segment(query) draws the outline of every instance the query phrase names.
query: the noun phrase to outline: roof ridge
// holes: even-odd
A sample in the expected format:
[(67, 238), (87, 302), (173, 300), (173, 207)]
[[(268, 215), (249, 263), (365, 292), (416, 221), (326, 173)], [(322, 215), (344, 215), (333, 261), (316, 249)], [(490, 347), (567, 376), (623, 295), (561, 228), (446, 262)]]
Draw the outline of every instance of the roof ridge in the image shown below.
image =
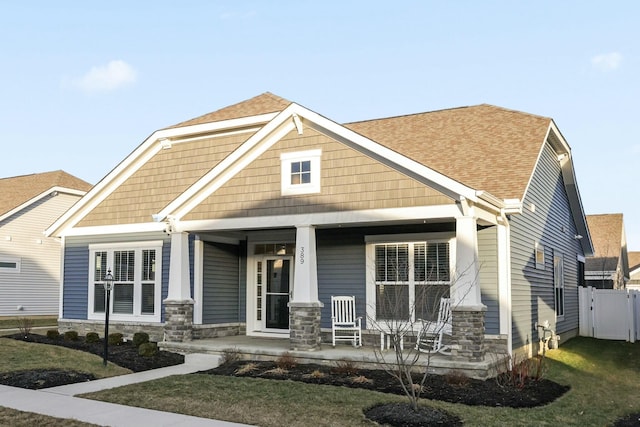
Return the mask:
[(549, 117), (535, 114), (513, 109), (508, 108), (486, 103), (479, 104), (446, 108), (435, 110), (404, 114), (392, 116), (375, 118), (343, 123), (343, 125), (347, 125), (395, 119), (417, 116), (441, 113), (452, 111), (468, 109), (475, 109), (483, 107), (486, 107), (507, 112), (524, 115), (550, 120), (553, 120)]

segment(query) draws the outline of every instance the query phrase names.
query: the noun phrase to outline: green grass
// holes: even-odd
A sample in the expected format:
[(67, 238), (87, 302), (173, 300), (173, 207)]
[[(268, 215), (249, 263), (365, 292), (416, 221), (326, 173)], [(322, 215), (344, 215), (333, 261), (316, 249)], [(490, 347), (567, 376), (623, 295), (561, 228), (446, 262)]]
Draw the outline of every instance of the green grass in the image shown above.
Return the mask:
[(70, 420), (57, 418), (28, 412), (24, 412), (2, 407), (0, 405), (0, 427), (31, 427), (35, 426), (44, 427), (85, 427), (94, 426), (94, 424), (85, 423), (75, 420)]
[(103, 364), (103, 360), (100, 356), (59, 346), (34, 343), (29, 343), (8, 338), (0, 338), (0, 360), (2, 364), (1, 372), (37, 369), (66, 369), (89, 373), (98, 378), (103, 378), (131, 373), (131, 371), (113, 364), (109, 362), (106, 368)]
[[(378, 402), (402, 401), (402, 397), (379, 393), (329, 386), (321, 386), (283, 381), (223, 377), (196, 374), (185, 376), (176, 376), (150, 382), (89, 394), (89, 398), (130, 405), (130, 396), (137, 395), (136, 406), (264, 426), (305, 426), (309, 425), (328, 426), (355, 426), (374, 425), (363, 417), (362, 410)], [(616, 419), (632, 412), (640, 412), (640, 342), (634, 344), (582, 338), (575, 338), (556, 350), (547, 353), (547, 378), (572, 387), (570, 391), (553, 403), (542, 407), (527, 409), (477, 407), (426, 400), (422, 403), (445, 409), (462, 417), (466, 426), (506, 425), (513, 426), (604, 426), (612, 424)]]
[[(91, 373), (98, 378), (102, 378), (126, 374), (132, 372), (108, 362), (107, 368), (103, 366), (102, 357), (58, 346), (51, 346), (34, 343), (28, 343), (7, 338), (0, 338), (0, 372), (6, 372), (35, 369), (66, 369)], [(23, 427), (41, 426), (56, 427), (76, 427), (93, 425), (74, 420), (66, 420), (28, 412), (24, 412), (0, 406), (0, 426)]]
[(0, 329), (18, 329), (22, 326), (27, 322), (33, 327), (47, 327), (49, 326), (53, 329), (57, 329), (57, 316), (21, 316), (19, 317), (0, 317)]
[[(363, 417), (363, 409), (381, 402), (403, 401), (403, 397), (362, 390), (263, 379), (235, 378), (196, 374), (166, 378), (86, 395), (93, 399), (129, 405), (135, 402), (136, 406), (262, 426), (370, 426), (375, 425)], [(640, 342), (634, 344), (585, 338), (574, 338), (559, 349), (547, 353), (547, 378), (572, 387), (570, 391), (553, 403), (539, 408), (523, 409), (476, 407), (425, 400), (421, 403), (444, 409), (461, 417), (467, 426), (503, 425), (508, 426), (609, 426), (618, 418), (632, 412), (640, 412)], [(100, 357), (58, 347), (24, 343), (8, 339), (0, 339), (0, 358), (3, 362), (3, 371), (44, 367), (70, 367), (93, 373), (97, 376), (109, 376), (114, 372), (104, 371)], [(7, 410), (0, 408), (0, 425), (22, 425), (18, 423), (5, 422)], [(82, 363), (84, 357), (95, 359)], [(35, 420), (31, 425), (42, 425)]]

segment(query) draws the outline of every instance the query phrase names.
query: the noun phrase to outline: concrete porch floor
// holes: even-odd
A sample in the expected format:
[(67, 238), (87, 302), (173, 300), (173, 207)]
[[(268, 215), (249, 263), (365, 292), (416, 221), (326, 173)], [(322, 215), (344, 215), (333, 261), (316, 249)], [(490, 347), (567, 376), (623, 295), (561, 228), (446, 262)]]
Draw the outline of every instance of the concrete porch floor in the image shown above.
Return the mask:
[[(334, 365), (337, 361), (346, 360), (352, 361), (365, 368), (379, 369), (381, 358), (388, 363), (395, 363), (394, 348), (380, 351), (380, 346), (364, 345), (358, 349), (347, 343), (338, 343), (334, 349), (331, 343), (322, 343), (320, 349), (312, 351), (295, 351), (289, 349), (289, 338), (274, 338), (256, 337), (240, 335), (201, 339), (184, 342), (160, 342), (159, 347), (163, 350), (184, 353), (222, 354), (226, 351), (232, 350), (238, 352), (244, 360), (275, 360), (287, 351), (301, 363), (309, 363), (329, 365)], [(486, 360), (482, 362), (453, 361), (451, 356), (437, 353), (432, 355), (429, 364), (429, 373), (444, 374), (452, 370), (461, 371), (474, 378), (484, 379), (494, 376), (498, 360)], [(428, 355), (422, 352), (419, 363), (423, 366), (428, 362)], [(405, 348), (405, 353), (416, 351)]]

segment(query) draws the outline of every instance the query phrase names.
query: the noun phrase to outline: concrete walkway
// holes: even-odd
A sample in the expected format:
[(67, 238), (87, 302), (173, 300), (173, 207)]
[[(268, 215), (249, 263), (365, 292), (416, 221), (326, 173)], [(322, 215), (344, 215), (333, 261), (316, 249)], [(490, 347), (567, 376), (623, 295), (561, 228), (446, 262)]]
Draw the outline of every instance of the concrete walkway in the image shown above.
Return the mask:
[(172, 375), (182, 375), (216, 367), (219, 363), (219, 355), (189, 354), (185, 356), (185, 364), (93, 381), (37, 390), (31, 390), (0, 385), (0, 406), (66, 419), (73, 419), (102, 426), (125, 427), (139, 427), (145, 425), (161, 426), (228, 427), (242, 427), (248, 425), (140, 408), (97, 401), (75, 397), (75, 395), (97, 391), (147, 381)]

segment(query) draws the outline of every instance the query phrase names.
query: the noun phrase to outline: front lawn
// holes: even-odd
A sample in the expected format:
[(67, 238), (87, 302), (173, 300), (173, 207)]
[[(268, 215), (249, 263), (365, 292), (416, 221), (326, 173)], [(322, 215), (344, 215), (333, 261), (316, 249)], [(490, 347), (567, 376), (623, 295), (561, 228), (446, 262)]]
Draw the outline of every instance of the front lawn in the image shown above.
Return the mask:
[[(136, 406), (263, 426), (343, 426), (374, 425), (363, 417), (362, 410), (377, 403), (402, 401), (401, 397), (369, 391), (275, 380), (225, 377), (199, 374), (168, 378), (90, 394), (85, 397), (123, 404), (132, 404), (131, 396), (136, 396)], [(611, 425), (619, 418), (640, 410), (640, 343), (604, 341), (580, 337), (569, 341), (559, 349), (547, 353), (548, 378), (559, 383), (571, 385), (571, 390), (554, 402), (545, 406), (528, 409), (478, 407), (434, 401), (422, 402), (443, 409), (462, 417), (466, 426), (504, 425), (515, 426), (552, 426), (563, 425), (600, 426)]]

